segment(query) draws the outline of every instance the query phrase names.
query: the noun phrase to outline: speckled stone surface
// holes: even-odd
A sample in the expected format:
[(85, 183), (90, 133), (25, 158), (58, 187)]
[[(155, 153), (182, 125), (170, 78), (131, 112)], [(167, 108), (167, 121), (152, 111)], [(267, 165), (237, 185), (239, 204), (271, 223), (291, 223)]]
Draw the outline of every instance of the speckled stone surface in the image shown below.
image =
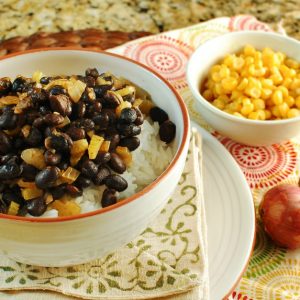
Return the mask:
[(230, 16), (238, 14), (252, 14), (260, 20), (275, 26), (279, 21), (289, 35), (300, 39), (300, 0), (275, 0), (271, 1), (259, 0), (161, 0), (154, 1), (148, 0), (127, 0), (123, 1), (115, 0), (70, 0), (66, 1), (60, 0), (2, 0), (0, 7), (0, 39), (5, 39), (16, 36), (25, 36), (39, 31), (54, 32), (65, 30), (93, 28), (108, 30), (133, 31), (137, 30), (148, 31), (155, 33), (165, 31), (190, 25), (213, 18), (223, 16)]

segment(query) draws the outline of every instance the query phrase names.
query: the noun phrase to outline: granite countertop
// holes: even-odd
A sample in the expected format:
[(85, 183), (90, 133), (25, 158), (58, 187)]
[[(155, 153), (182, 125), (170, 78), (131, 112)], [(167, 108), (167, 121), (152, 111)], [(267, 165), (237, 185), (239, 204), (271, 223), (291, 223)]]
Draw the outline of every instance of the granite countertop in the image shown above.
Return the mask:
[(238, 14), (252, 14), (260, 20), (275, 26), (280, 21), (288, 34), (300, 40), (300, 0), (275, 0), (271, 1), (257, 0), (163, 0), (152, 1), (148, 0), (127, 0), (123, 1), (115, 0), (71, 0), (67, 1), (57, 0), (2, 0), (0, 8), (0, 39), (5, 39), (16, 36), (25, 36), (39, 31), (54, 32), (65, 30), (93, 28), (108, 30), (133, 31), (137, 30), (155, 33), (186, 26), (221, 16), (230, 16)]

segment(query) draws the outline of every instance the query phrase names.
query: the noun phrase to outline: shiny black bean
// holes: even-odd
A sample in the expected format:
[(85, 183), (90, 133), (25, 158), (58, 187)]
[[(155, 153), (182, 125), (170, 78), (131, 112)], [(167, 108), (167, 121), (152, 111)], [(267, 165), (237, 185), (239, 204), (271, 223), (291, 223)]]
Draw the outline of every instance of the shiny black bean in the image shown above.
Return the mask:
[(13, 141), (13, 147), (15, 150), (19, 150), (24, 149), (24, 148), (26, 145), (23, 139), (24, 138), (16, 137)]
[(91, 180), (90, 179), (83, 176), (84, 175), (79, 175), (79, 176), (74, 183), (77, 186), (81, 188), (86, 188), (90, 186), (91, 182)]
[(114, 94), (109, 91), (105, 93), (104, 97), (105, 103), (104, 101), (105, 105), (106, 105), (110, 108), (115, 108), (119, 105), (121, 104), (121, 100)]
[(172, 142), (175, 137), (176, 131), (176, 125), (172, 122), (169, 120), (166, 121), (160, 125), (159, 132), (160, 139), (166, 143), (168, 143)]
[(101, 85), (97, 85), (97, 83), (94, 87), (94, 91), (96, 95), (97, 100), (98, 99), (101, 99), (110, 88), (111, 90), (112, 84)]
[(6, 130), (13, 129), (16, 127), (17, 121), (17, 115), (13, 113), (13, 111), (9, 110), (11, 111), (5, 111), (0, 117), (0, 129)]
[(111, 174), (106, 178), (105, 183), (108, 188), (114, 189), (120, 192), (125, 190), (128, 186), (128, 184), (126, 180), (122, 177), (119, 175), (115, 174)]
[(86, 104), (82, 101), (79, 102), (75, 104), (73, 104), (72, 113), (72, 118), (74, 119), (78, 119), (78, 118), (80, 119), (84, 117), (86, 112)]
[(41, 115), (38, 111), (30, 110), (31, 111), (26, 111), (26, 124), (31, 125), (33, 124), (35, 120), (41, 116)]
[(105, 167), (101, 167), (98, 172), (97, 174), (93, 179), (94, 184), (96, 185), (100, 185), (104, 184), (105, 179), (112, 173), (110, 172), (109, 168)]
[(39, 113), (40, 111), (41, 115), (45, 115), (51, 113), (52, 113), (50, 107), (47, 105), (40, 105), (39, 108)]
[(49, 83), (51, 78), (52, 77), (43, 77), (40, 79), (40, 83), (42, 84), (46, 84), (45, 85)]
[[(57, 166), (58, 166), (60, 170), (65, 170), (69, 167), (69, 163), (65, 161), (60, 162)], [(64, 153), (64, 157), (65, 159), (65, 155)]]
[(56, 136), (54, 135), (45, 139), (45, 147), (48, 149), (54, 149), (58, 151), (59, 152), (67, 152), (70, 150), (70, 146), (67, 139), (63, 136), (62, 135)]
[(109, 206), (113, 205), (113, 204), (117, 203), (117, 198), (116, 191), (112, 189), (105, 189), (103, 193), (101, 201), (101, 205), (103, 208)]
[(26, 84), (27, 82), (25, 78), (21, 77), (18, 77), (13, 81), (12, 86), (12, 92), (17, 93), (15, 92), (20, 92), (20, 93), (24, 91), (26, 88)]
[(35, 182), (37, 187), (41, 189), (45, 189), (53, 186), (58, 178), (59, 174), (59, 170), (58, 168), (53, 166), (48, 166), (50, 167), (47, 167), (43, 170), (38, 173), (35, 178)]
[(140, 143), (140, 139), (137, 137), (127, 137), (129, 138), (124, 138), (120, 140), (119, 145), (119, 146), (126, 147), (131, 151), (133, 151), (137, 149), (139, 147)]
[(45, 212), (47, 209), (47, 205), (45, 201), (43, 196), (41, 197), (39, 197), (26, 201), (26, 208), (28, 213), (33, 216), (40, 216), (45, 213)]
[(109, 167), (110, 165), (111, 169), (120, 174), (124, 173), (126, 170), (126, 166), (125, 164), (118, 154), (114, 153), (111, 153), (111, 158), (109, 162)]
[(117, 119), (116, 117), (115, 110), (113, 109), (109, 109), (105, 108), (107, 109), (102, 109), (103, 114), (104, 113), (107, 113), (109, 118), (109, 126), (111, 126), (115, 125)]
[(149, 114), (151, 118), (154, 122), (159, 122), (157, 123), (161, 124), (167, 120), (169, 119), (168, 114), (162, 109), (156, 106), (152, 108), (151, 108), (149, 112)]
[(52, 111), (57, 112), (61, 115), (64, 116), (69, 116), (72, 112), (72, 103), (68, 96), (63, 94), (58, 94), (60, 95), (51, 95), (49, 99), (50, 104)]
[(24, 161), (21, 165), (22, 172), (21, 175), (25, 181), (34, 181), (36, 176), (39, 171), (39, 170), (34, 167), (34, 166), (27, 164)]
[(114, 149), (118, 146), (120, 139), (120, 135), (117, 133), (113, 134), (108, 136), (106, 136), (106, 139), (110, 141), (110, 145), (109, 150), (110, 151), (116, 150)]
[(94, 161), (95, 161), (95, 163), (99, 165), (103, 165), (109, 162), (111, 158), (111, 156), (110, 152), (99, 152), (97, 156)]
[(50, 150), (47, 150), (44, 154), (44, 159), (46, 164), (52, 166), (58, 165), (61, 161), (62, 156), (58, 152), (54, 153)]
[(17, 159), (18, 157), (11, 153), (1, 156), (0, 157), (0, 165), (3, 164), (7, 163), (14, 158), (16, 158), (12, 161), (17, 161)]
[(45, 124), (49, 125), (50, 126), (56, 126), (62, 123), (63, 123), (64, 119), (64, 117), (63, 116), (59, 114), (51, 113), (52, 114), (48, 114), (43, 117), (44, 119)]
[(37, 128), (42, 129), (46, 124), (44, 117), (39, 117), (37, 118), (33, 121), (32, 126), (36, 127)]
[(95, 122), (94, 124), (93, 120), (86, 118), (85, 119), (81, 119), (79, 122), (81, 128), (85, 129), (87, 132), (94, 129), (95, 125)]
[(61, 86), (58, 85), (54, 86), (51, 88), (50, 88), (49, 92), (49, 96), (53, 95), (66, 94), (66, 90)]
[(135, 109), (137, 116), (137, 117), (134, 123), (136, 124), (134, 125), (142, 125), (144, 121), (144, 117), (142, 113), (138, 107), (135, 108)]
[(5, 202), (0, 200), (0, 214), (7, 214), (8, 211), (8, 207)]
[(19, 177), (22, 171), (19, 165), (15, 163), (7, 163), (0, 166), (0, 180), (7, 180)]
[(124, 108), (121, 112), (119, 119), (119, 122), (123, 123), (128, 124), (134, 123), (137, 117), (137, 114), (135, 110), (131, 108)]
[(25, 141), (28, 145), (32, 147), (36, 147), (40, 146), (43, 142), (43, 135), (37, 128), (33, 127), (32, 127), (29, 134), (25, 139)]
[(87, 76), (91, 76), (95, 78), (97, 78), (99, 75), (98, 70), (95, 68), (87, 68), (85, 72), (86, 77)]
[(17, 216), (26, 216), (26, 215), (28, 212), (26, 202), (24, 205), (20, 206), (18, 211)]
[(1, 194), (4, 190), (6, 186), (5, 185), (3, 182), (0, 182), (0, 192)]
[(79, 188), (74, 185), (69, 184), (69, 185), (66, 186), (65, 189), (68, 194), (72, 197), (77, 197), (82, 195), (83, 193), (82, 189)]
[(100, 113), (93, 117), (93, 120), (95, 124), (99, 126), (100, 130), (106, 130), (108, 128), (109, 124), (109, 115), (105, 112), (100, 112)]
[(133, 124), (124, 124), (118, 123), (117, 126), (117, 128), (121, 136), (126, 137), (130, 137), (138, 135), (141, 133), (141, 129), (140, 127)]
[(38, 88), (34, 88), (31, 93), (30, 96), (33, 103), (36, 104), (40, 105), (41, 104), (48, 100), (48, 94), (44, 89)]
[(6, 95), (11, 91), (12, 85), (12, 84), (9, 77), (4, 77), (0, 79), (0, 95), (1, 97)]
[(82, 174), (88, 178), (93, 178), (97, 175), (98, 171), (98, 167), (94, 162), (90, 160), (87, 160), (82, 163), (81, 170)]
[(14, 187), (4, 191), (2, 195), (2, 201), (8, 206), (13, 201), (19, 204), (22, 204), (24, 202), (22, 197), (21, 192), (19, 188)]
[(12, 142), (10, 137), (4, 133), (1, 129), (0, 132), (0, 154), (5, 154), (9, 153), (12, 149)]
[(73, 141), (80, 140), (80, 139), (84, 139), (85, 137), (85, 130), (81, 128), (73, 127), (73, 126), (69, 128), (66, 133), (70, 136)]
[(48, 190), (52, 195), (54, 200), (55, 200), (59, 199), (63, 197), (66, 191), (66, 186), (67, 185), (63, 184), (49, 189)]
[(91, 76), (87, 76), (85, 79), (85, 84), (86, 82), (87, 87), (93, 87), (95, 86), (96, 82), (95, 78)]

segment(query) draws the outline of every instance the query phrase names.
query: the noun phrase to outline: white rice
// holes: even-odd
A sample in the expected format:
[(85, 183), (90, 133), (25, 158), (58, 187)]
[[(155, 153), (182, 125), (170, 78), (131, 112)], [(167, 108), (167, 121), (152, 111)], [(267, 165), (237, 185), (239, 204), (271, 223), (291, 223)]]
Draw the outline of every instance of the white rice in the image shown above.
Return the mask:
[[(144, 188), (156, 179), (166, 168), (170, 163), (174, 154), (174, 150), (173, 143), (168, 145), (161, 141), (159, 137), (159, 124), (152, 121), (149, 117), (143, 122), (141, 133), (139, 136), (140, 140), (140, 145), (136, 150), (132, 152), (132, 164), (122, 175), (128, 183), (128, 187), (126, 190), (119, 194), (119, 199), (123, 199), (132, 195)], [(106, 187), (105, 185), (99, 186), (93, 185), (83, 190), (83, 195), (75, 199), (76, 203), (81, 207), (81, 213), (89, 212), (101, 208), (101, 202), (102, 194)], [(55, 209), (51, 209), (43, 214), (42, 217), (57, 217), (58, 213)]]

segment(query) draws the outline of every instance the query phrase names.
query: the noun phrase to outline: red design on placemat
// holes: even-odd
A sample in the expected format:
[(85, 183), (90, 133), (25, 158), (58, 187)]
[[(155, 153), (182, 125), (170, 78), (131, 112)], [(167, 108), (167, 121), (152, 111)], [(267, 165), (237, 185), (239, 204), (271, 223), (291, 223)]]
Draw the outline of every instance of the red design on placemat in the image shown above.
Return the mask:
[(268, 31), (272, 31), (269, 26), (257, 20), (255, 17), (246, 15), (243, 15), (239, 16), (231, 17), (229, 23), (229, 29), (230, 31), (249, 30)]
[(171, 82), (177, 88), (181, 88), (186, 86), (185, 73), (186, 66), (189, 56), (193, 53), (193, 48), (181, 41), (170, 37), (166, 35), (161, 35), (137, 44), (127, 45), (123, 54), (146, 65), (159, 73)]
[(255, 147), (243, 145), (235, 142), (228, 138), (219, 136), (215, 134), (217, 137), (233, 156), (242, 169), (251, 188), (259, 188), (270, 187), (276, 185), (290, 175), (296, 167), (297, 155), (294, 146), (291, 142), (286, 142), (282, 144), (274, 145), (266, 147)]
[(237, 300), (252, 300), (254, 299), (247, 297), (249, 296), (244, 296), (240, 293), (238, 293), (234, 291), (231, 296), (232, 296), (232, 299)]

